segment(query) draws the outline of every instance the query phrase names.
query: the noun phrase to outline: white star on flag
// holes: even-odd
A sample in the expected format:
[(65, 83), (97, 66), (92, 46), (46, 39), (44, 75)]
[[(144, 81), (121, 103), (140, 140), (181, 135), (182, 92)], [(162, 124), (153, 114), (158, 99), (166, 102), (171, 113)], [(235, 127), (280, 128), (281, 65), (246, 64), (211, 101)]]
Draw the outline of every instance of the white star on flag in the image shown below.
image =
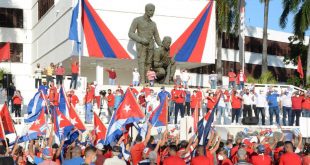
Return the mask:
[(77, 118), (74, 118), (70, 120), (73, 125), (77, 124), (76, 119)]
[(63, 119), (62, 120), (61, 116), (56, 117), (58, 118), (58, 123), (60, 124)]
[(129, 110), (131, 110), (130, 105), (125, 105), (125, 106), (124, 110), (128, 113)]
[(37, 125), (41, 124), (40, 123), (40, 120), (36, 120), (35, 123)]
[(97, 126), (95, 130), (97, 134), (98, 133), (101, 132), (99, 128), (99, 126)]

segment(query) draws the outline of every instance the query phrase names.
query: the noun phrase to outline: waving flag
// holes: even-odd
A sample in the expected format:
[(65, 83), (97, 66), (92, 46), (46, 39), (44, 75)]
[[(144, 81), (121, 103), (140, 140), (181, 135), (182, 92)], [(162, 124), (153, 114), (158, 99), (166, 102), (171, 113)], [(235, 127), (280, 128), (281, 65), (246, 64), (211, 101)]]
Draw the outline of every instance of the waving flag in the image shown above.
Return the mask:
[(100, 119), (96, 113), (94, 113), (94, 131), (96, 135), (95, 144), (99, 143), (101, 142), (102, 144), (105, 138), (107, 129), (106, 128), (103, 123), (102, 123)]
[[(198, 123), (198, 141), (200, 145), (206, 145), (207, 141), (207, 138), (211, 128), (212, 122), (213, 124), (214, 116), (214, 112), (215, 112), (214, 108), (210, 110), (209, 111), (206, 115), (205, 115), (203, 119), (201, 119)], [(216, 98), (216, 103), (214, 107), (216, 107), (217, 107), (218, 101), (219, 103), (219, 99), (221, 95), (222, 94), (218, 94), (218, 96)]]
[(213, 1), (209, 1), (205, 7), (199, 15), (179, 38), (172, 44), (170, 52), (171, 57), (175, 56), (175, 60), (179, 62), (183, 62), (206, 63), (214, 63), (215, 57), (215, 33), (216, 35), (215, 28), (215, 10)]
[[(78, 0), (73, 10), (71, 22), (69, 35), (69, 39), (81, 44), (86, 43), (86, 47), (89, 57), (106, 58), (131, 59), (131, 58), (112, 33), (109, 29), (101, 19), (97, 13), (91, 5), (88, 0)], [(85, 43), (83, 40), (85, 37)]]
[(5, 43), (4, 46), (3, 45), (0, 49), (0, 62), (10, 60), (10, 43)]
[(0, 123), (1, 121), (0, 134), (0, 139), (4, 139), (6, 134), (16, 133), (15, 132), (15, 130), (12, 119), (10, 115), (10, 113), (6, 104), (4, 104), (1, 110), (0, 115), (1, 119)]
[(86, 130), (86, 129), (83, 123), (77, 114), (73, 106), (68, 103), (67, 98), (65, 94), (65, 90), (61, 87), (59, 91), (59, 109), (70, 121), (74, 126), (74, 127), (83, 132)]
[(122, 155), (126, 161), (129, 161), (130, 156), (130, 152), (126, 150), (126, 148), (124, 142), (123, 142), (120, 144)]
[(73, 126), (69, 120), (64, 116), (65, 115), (61, 113), (57, 107), (54, 116), (54, 131), (56, 135), (59, 139), (60, 140), (65, 139), (68, 135), (72, 129), (73, 127)]
[(154, 126), (152, 127), (165, 126), (167, 125), (168, 109), (167, 97), (166, 97), (163, 102), (161, 102), (157, 108), (153, 111), (150, 117), (149, 122)]
[(44, 109), (42, 109), (37, 119), (32, 124), (29, 128), (26, 134), (20, 137), (18, 141), (18, 143), (24, 142), (27, 141), (37, 139), (38, 136), (46, 134), (47, 125), (46, 122), (45, 117), (45, 113)]
[(25, 123), (29, 123), (35, 121), (37, 118), (40, 112), (44, 106), (45, 103), (43, 98), (41, 96), (41, 92), (37, 92), (34, 96), (30, 101), (28, 105), (27, 111), (28, 115), (28, 116), (25, 120), (24, 119)]
[(298, 58), (298, 62), (297, 71), (298, 72), (301, 79), (305, 78), (304, 77), (304, 74), (302, 66), (302, 64), (301, 59), (299, 54)]
[(141, 121), (145, 117), (143, 113), (135, 99), (135, 98), (128, 87), (125, 94), (125, 95), (117, 110), (114, 113), (110, 121), (108, 130), (106, 138), (106, 144), (110, 144), (112, 142), (116, 141), (118, 137), (120, 137), (125, 129), (126, 124), (128, 124)]

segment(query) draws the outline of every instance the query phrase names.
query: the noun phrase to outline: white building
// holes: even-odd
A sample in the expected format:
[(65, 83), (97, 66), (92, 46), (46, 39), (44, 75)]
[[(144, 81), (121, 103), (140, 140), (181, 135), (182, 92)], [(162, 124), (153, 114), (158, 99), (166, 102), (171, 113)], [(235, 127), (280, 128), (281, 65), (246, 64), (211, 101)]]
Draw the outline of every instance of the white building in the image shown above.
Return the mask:
[[(3, 68), (13, 74), (13, 82), (15, 82), (17, 89), (28, 90), (34, 90), (33, 70), (36, 64), (40, 63), (42, 67), (47, 67), (51, 62), (56, 63), (62, 62), (66, 69), (66, 74), (71, 75), (70, 64), (73, 46), (73, 42), (68, 39), (73, 4), (73, 0), (0, 0), (0, 43), (11, 42), (11, 63), (4, 62), (0, 63), (0, 68)], [(104, 0), (89, 0), (100, 16), (123, 46), (128, 45), (129, 39), (127, 35), (129, 27), (133, 18), (144, 14), (144, 5), (150, 2), (155, 3), (156, 9), (153, 19), (157, 24), (161, 37), (169, 35), (175, 40), (189, 25), (202, 9), (207, 2), (204, 0), (185, 0), (181, 1), (175, 0), (162, 0), (158, 1), (152, 0), (127, 0), (118, 0), (114, 1)], [(135, 60), (124, 60), (126, 61), (98, 59), (82, 57), (82, 76), (88, 77), (88, 81), (92, 81), (104, 74), (104, 82), (107, 82), (107, 74), (102, 72), (102, 67), (115, 67), (118, 74), (118, 83), (125, 84), (129, 84), (131, 80), (131, 71), (136, 64)], [(283, 57), (276, 54), (270, 54), (268, 57), (268, 65), (274, 67), (292, 69), (297, 68), (290, 64), (286, 66), (283, 62)], [(289, 43), (288, 37), (293, 34), (269, 30), (268, 40), (284, 43)], [(238, 62), (238, 51), (232, 48), (228, 45), (223, 51), (222, 61)], [(261, 54), (256, 52), (245, 51), (245, 63), (261, 65)], [(250, 38), (262, 39), (262, 28), (247, 27), (245, 35)], [(190, 65), (185, 67), (195, 68), (207, 64)], [(134, 50), (129, 50), (129, 47), (125, 47), (126, 50), (134, 55)], [(181, 68), (185, 66), (178, 66)]]

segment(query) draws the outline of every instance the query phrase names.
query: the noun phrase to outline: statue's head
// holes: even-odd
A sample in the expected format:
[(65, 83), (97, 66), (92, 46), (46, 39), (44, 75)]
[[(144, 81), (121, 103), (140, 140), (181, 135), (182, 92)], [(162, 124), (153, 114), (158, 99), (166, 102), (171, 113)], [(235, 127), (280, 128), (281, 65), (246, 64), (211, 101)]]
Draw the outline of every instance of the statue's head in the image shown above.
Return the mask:
[(152, 17), (154, 14), (155, 9), (155, 5), (150, 3), (146, 5), (145, 8), (145, 13), (148, 17)]
[(162, 44), (164, 48), (168, 50), (169, 48), (170, 50), (170, 46), (172, 41), (171, 37), (167, 36), (166, 35), (163, 39)]

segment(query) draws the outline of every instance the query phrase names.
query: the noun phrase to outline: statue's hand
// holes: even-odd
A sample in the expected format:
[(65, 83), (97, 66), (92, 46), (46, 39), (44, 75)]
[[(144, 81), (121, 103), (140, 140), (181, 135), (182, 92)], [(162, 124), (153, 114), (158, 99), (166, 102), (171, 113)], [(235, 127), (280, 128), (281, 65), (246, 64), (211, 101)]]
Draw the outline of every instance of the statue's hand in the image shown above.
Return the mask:
[(149, 41), (144, 38), (143, 39), (142, 37), (141, 42), (143, 45), (148, 45), (149, 43)]

